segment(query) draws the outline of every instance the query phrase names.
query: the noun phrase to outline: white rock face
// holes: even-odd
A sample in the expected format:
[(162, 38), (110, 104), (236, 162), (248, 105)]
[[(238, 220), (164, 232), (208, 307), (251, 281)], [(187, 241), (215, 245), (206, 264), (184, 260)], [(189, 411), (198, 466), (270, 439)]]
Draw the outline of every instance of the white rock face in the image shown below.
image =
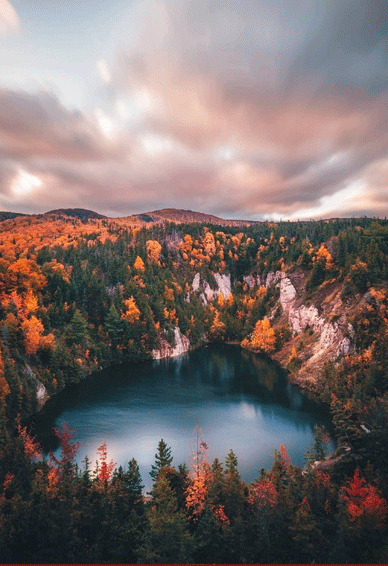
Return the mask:
[(287, 312), (296, 298), (297, 295), (296, 290), (289, 278), (283, 277), (280, 282), (280, 301), (283, 311)]
[(231, 281), (230, 274), (221, 274), (217, 273), (213, 275), (217, 285), (217, 289), (215, 290), (212, 289), (207, 281), (203, 281), (201, 287), (201, 280), (200, 275), (198, 272), (193, 279), (192, 287), (194, 292), (200, 291), (202, 286), (203, 291), (199, 297), (203, 305), (207, 305), (209, 301), (211, 301), (222, 293), (225, 298), (227, 298), (231, 292)]
[(341, 355), (347, 355), (350, 349), (350, 340), (344, 336), (337, 323), (330, 323), (325, 318), (320, 316), (317, 308), (312, 305), (308, 307), (304, 305), (296, 307), (296, 303), (297, 295), (296, 290), (289, 278), (283, 277), (280, 283), (280, 301), (283, 311), (288, 317), (289, 324), (294, 334), (299, 334), (305, 330), (309, 325), (314, 331), (320, 332), (320, 339), (315, 348), (314, 358), (319, 356), (326, 350), (330, 348), (337, 342), (338, 346), (334, 357)]
[(49, 398), (49, 396), (45, 387), (44, 384), (37, 380), (36, 385), (36, 393), (38, 405), (38, 408), (41, 409), (45, 403)]
[(316, 330), (320, 320), (317, 307), (311, 306), (307, 307), (303, 305), (296, 309), (291, 308), (289, 304), (288, 306), (289, 307), (288, 314), (289, 322), (294, 333), (298, 334), (305, 330), (306, 327), (309, 326)]
[(215, 273), (214, 276), (216, 282), (218, 287), (216, 294), (218, 295), (222, 293), (225, 299), (231, 294), (231, 278), (230, 274), (223, 274)]
[(336, 353), (337, 357), (340, 356), (346, 356), (349, 354), (351, 347), (351, 343), (349, 338), (348, 337), (344, 337), (342, 341), (339, 344)]
[(160, 340), (160, 348), (152, 350), (152, 355), (154, 360), (161, 359), (179, 356), (189, 351), (190, 346), (190, 342), (188, 338), (184, 335), (180, 331), (179, 327), (174, 327), (174, 346), (170, 345), (163, 337)]
[(252, 276), (254, 275), (248, 275), (243, 277), (243, 281), (247, 284), (250, 289), (253, 289), (256, 284), (256, 279)]
[(213, 299), (216, 294), (211, 288), (208, 282), (206, 281), (204, 281), (203, 286), (204, 294), (207, 300), (208, 301), (214, 300)]
[(276, 284), (281, 278), (281, 272), (279, 271), (275, 271), (277, 272), (269, 272), (267, 275), (267, 277), (265, 283), (265, 287), (267, 288), (272, 285)]
[(194, 278), (192, 284), (193, 291), (195, 292), (199, 290), (200, 282), (200, 275), (201, 274), (197, 273)]
[(39, 381), (37, 381), (37, 391), (36, 389), (37, 400), (40, 402), (44, 400), (44, 399), (47, 395), (47, 391), (44, 385), (44, 384)]

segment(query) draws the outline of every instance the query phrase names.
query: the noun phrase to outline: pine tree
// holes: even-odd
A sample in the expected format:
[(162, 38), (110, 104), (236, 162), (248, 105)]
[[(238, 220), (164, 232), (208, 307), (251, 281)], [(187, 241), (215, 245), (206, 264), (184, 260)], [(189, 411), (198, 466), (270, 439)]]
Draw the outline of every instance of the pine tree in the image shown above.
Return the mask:
[(72, 318), (70, 322), (67, 327), (68, 334), (73, 342), (74, 343), (85, 345), (87, 338), (88, 325), (85, 319), (79, 309), (76, 309)]
[(151, 466), (152, 470), (150, 474), (154, 482), (155, 482), (162, 468), (170, 466), (172, 462), (173, 458), (171, 455), (171, 448), (167, 446), (167, 445), (162, 438), (158, 444), (158, 451), (155, 455), (155, 465)]

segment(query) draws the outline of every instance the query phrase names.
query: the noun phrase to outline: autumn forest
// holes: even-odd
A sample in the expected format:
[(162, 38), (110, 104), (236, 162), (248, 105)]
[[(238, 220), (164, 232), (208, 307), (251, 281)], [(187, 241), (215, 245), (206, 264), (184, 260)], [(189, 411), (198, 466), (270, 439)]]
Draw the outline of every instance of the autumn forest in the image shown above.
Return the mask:
[[(0, 228), (0, 562), (237, 563), (388, 562), (388, 220), (360, 218), (304, 222), (215, 223), (192, 219), (139, 217), (111, 219), (77, 209), (32, 216), (2, 214)], [(118, 468), (109, 456), (109, 445), (101, 444), (96, 465), (86, 458), (81, 467), (74, 462), (80, 444), (66, 422), (55, 430), (62, 456), (44, 458), (31, 426), (33, 417), (51, 397), (99, 370), (129, 360), (141, 362), (166, 355), (176, 346), (177, 334), (191, 350), (211, 342), (236, 343), (260, 356), (269, 356), (287, 369), (290, 382), (306, 389), (313, 398), (330, 407), (337, 448), (333, 455), (326, 454), (327, 432), (318, 426), (304, 467), (293, 465), (285, 445), (278, 446), (271, 469), (261, 471), (255, 482), (247, 483), (241, 478), (233, 445), (224, 462), (209, 459), (207, 443), (201, 438), (190, 465), (176, 462), (171, 448), (161, 439), (155, 450), (155, 462), (150, 471), (153, 487), (146, 495), (136, 460)]]

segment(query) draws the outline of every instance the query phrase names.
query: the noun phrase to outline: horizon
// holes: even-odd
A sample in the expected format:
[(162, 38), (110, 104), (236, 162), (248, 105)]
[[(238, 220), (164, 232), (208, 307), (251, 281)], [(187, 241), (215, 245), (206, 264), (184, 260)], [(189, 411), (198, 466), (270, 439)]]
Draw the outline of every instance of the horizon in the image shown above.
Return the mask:
[[(26, 213), (21, 213), (14, 210), (10, 211), (0, 210), (0, 214), (16, 214), (17, 216), (42, 216), (50, 214), (73, 212), (77, 211), (96, 214), (103, 218), (114, 220), (135, 217), (150, 214), (158, 215), (159, 213), (168, 211), (197, 214), (208, 216), (227, 222), (273, 223), (278, 224), (284, 222), (290, 223), (307, 222), (327, 222), (345, 220), (352, 220), (365, 219), (382, 221), (387, 220), (387, 217), (367, 216), (344, 216), (330, 217), (298, 219), (290, 220), (282, 218), (278, 220), (262, 219), (264, 220), (252, 220), (244, 218), (226, 218), (209, 213), (188, 209), (181, 209), (168, 207), (156, 210), (145, 210), (128, 215), (118, 216), (110, 216), (104, 215), (98, 211), (79, 207), (63, 207), (56, 209), (46, 210), (42, 212)], [(168, 221), (174, 222), (174, 220), (165, 219)], [(177, 220), (178, 224), (181, 221)], [(191, 223), (185, 221), (184, 223)], [(205, 219), (203, 222), (206, 223)]]
[(9, 212), (19, 210), (24, 214), (42, 214), (42, 202), (50, 209), (85, 208), (114, 219), (166, 208), (192, 210), (230, 220), (265, 221), (290, 221), (356, 217), (385, 218), (388, 204), (388, 73), (385, 62), (388, 55), (388, 3), (378, 0), (311, 1), (285, 0), (240, 1), (188, 0), (181, 4), (171, 0), (87, 0), (67, 6), (54, 0), (0, 0), (0, 55), (5, 63), (0, 72), (0, 209)]

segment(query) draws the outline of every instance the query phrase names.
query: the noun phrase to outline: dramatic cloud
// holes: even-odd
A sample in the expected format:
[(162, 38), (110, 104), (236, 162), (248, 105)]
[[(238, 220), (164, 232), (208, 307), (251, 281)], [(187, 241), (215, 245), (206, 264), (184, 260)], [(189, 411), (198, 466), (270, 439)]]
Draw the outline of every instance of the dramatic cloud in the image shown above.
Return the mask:
[[(235, 218), (301, 218), (355, 215), (385, 215), (388, 196), (388, 66), (388, 5), (386, 1), (352, 0), (259, 0), (226, 0), (221, 3), (214, 0), (140, 0), (130, 13), (131, 31), (127, 47), (121, 47), (116, 57), (96, 55), (94, 73), (100, 80), (99, 103), (82, 111), (70, 111), (61, 104), (59, 95), (0, 91), (0, 132), (2, 137), (0, 169), (1, 191), (10, 208), (13, 202), (36, 211), (42, 204), (33, 201), (34, 191), (60, 206), (85, 206), (106, 213), (127, 214), (165, 206), (186, 207)], [(10, 188), (21, 171), (38, 179), (42, 185), (17, 195)]]

